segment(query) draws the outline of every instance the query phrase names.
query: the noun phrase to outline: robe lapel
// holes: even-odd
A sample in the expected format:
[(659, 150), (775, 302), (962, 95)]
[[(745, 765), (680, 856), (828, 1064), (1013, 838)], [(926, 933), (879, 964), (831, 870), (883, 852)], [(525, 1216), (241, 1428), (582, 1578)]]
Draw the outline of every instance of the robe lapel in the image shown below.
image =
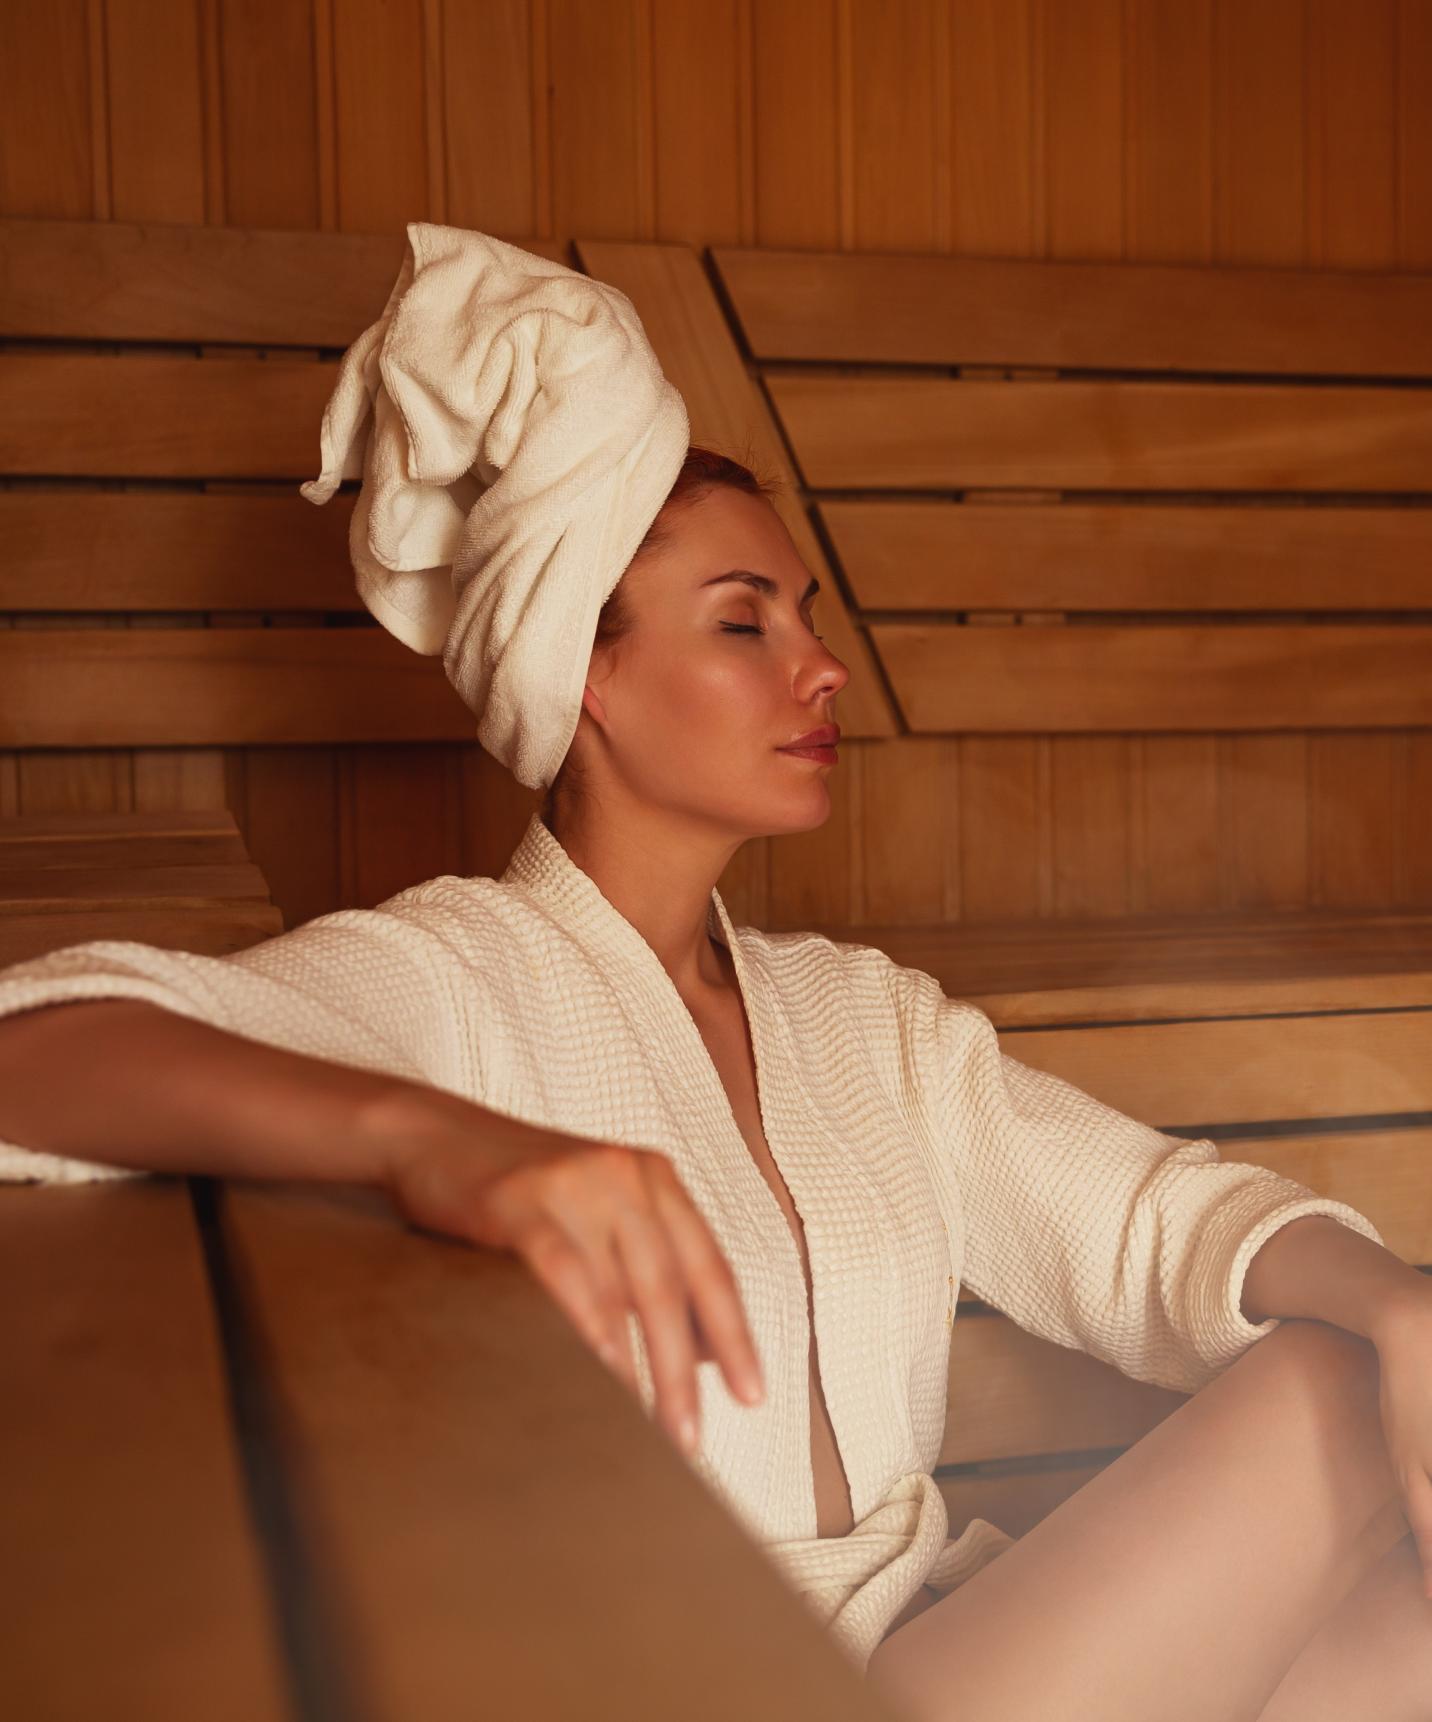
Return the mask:
[[(748, 940), (732, 923), (718, 890), (713, 889), (707, 928), (729, 948), (750, 1027), (766, 1143), (802, 1220), (810, 1263), (818, 1372), (858, 1519), (878, 1498), (878, 1469), (887, 1456), (848, 1442), (842, 1431), (861, 1425), (874, 1397), (889, 1401), (888, 1345), (879, 1338), (889, 1313), (882, 1255), (889, 1242), (879, 1222), (889, 1203), (830, 1117), (817, 1083), (815, 1093), (756, 930)], [(740, 1132), (721, 1080), (694, 1020), (653, 950), (534, 814), (503, 879), (519, 882), (603, 965), (653, 1026), (652, 1049), (665, 1062), (667, 1079), (695, 1102), (689, 1116), (705, 1125), (695, 1140), (674, 1145), (675, 1157), (693, 1192), (703, 1183), (702, 1170), (739, 1192), (744, 1226), (757, 1225), (761, 1251), (779, 1270), (790, 1391), (786, 1424), (791, 1450), (772, 1454), (772, 1462), (791, 1467), (807, 1509), (806, 1535), (816, 1536), (807, 1367), (810, 1339), (804, 1273), (785, 1215)]]

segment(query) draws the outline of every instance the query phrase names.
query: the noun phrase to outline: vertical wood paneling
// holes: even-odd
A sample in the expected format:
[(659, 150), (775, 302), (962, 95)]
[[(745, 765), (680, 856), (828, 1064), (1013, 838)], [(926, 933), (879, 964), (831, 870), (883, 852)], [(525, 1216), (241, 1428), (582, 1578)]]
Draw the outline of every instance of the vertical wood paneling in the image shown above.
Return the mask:
[(539, 140), (546, 104), (539, 110), (538, 98), (544, 91), (545, 69), (538, 60), (533, 8), (524, 0), (491, 0), (479, 7), (448, 0), (442, 15), (443, 39), (440, 56), (444, 120), (447, 223), (516, 238), (547, 236), (539, 193)]
[(751, 0), (754, 225), (749, 244), (833, 249), (840, 244), (839, 107), (837, 55), (836, 0)]
[[(1091, 0), (1076, 10), (1053, 0), (1041, 0), (1039, 37), (1044, 136), (1045, 224), (1043, 254), (1052, 259), (1120, 259), (1124, 250), (1124, 47), (1121, 0)], [(1055, 854), (1053, 914), (1062, 917), (1117, 915), (1132, 909), (1131, 802), (1134, 741), (1126, 736), (1058, 736), (1049, 738)]]
[[(1432, 270), (1432, 104), (1427, 101), (1428, 78), (1432, 73), (1432, 9), (1421, 0), (1400, 0), (1397, 17), (1397, 86), (1395, 96), (1397, 154), (1394, 190), (1397, 227), (1397, 265), (1406, 270)], [(1401, 902), (1421, 904), (1432, 896), (1432, 732), (1420, 730), (1408, 734), (1401, 850)]]
[[(1213, 90), (1214, 262), (1301, 265), (1306, 261), (1306, 192), (1304, 77), (1306, 52), (1304, 0), (1267, 0), (1254, 8), (1232, 0), (1215, 0)], [(1282, 909), (1309, 903), (1310, 853), (1308, 834), (1309, 741), (1304, 734), (1220, 736), (1221, 850), (1226, 908)]]
[(548, 0), (548, 75), (552, 96), (551, 131), (552, 218), (556, 234), (594, 238), (655, 238), (651, 148), (651, 80), (649, 10), (645, 0), (608, 0), (594, 7), (583, 0)]
[[(1043, 110), (1039, 98), (1038, 23), (1033, 0), (955, 0), (951, 9), (952, 249), (961, 255), (1035, 256), (1041, 249), (1044, 200), (1042, 165)], [(946, 742), (957, 757), (959, 915), (972, 921), (1026, 918), (1049, 912), (1052, 897), (1053, 855), (1047, 737), (967, 737)]]
[(124, 221), (150, 220), (202, 223), (205, 219), (205, 163), (200, 16), (196, 0), (105, 0), (111, 203), (111, 218)]
[[(1212, 0), (1192, 0), (1173, 8), (1158, 0), (1131, 0), (1126, 17), (1127, 73), (1125, 191), (1127, 261), (1207, 263), (1213, 243), (1212, 105)], [(1137, 736), (1131, 740), (1130, 910), (1136, 913), (1198, 913), (1220, 907), (1218, 737), (1195, 734)]]
[(738, 56), (740, 0), (667, 0), (652, 11), (653, 195), (655, 230), (662, 238), (696, 245), (740, 242), (742, 233), (743, 174), (741, 114), (744, 71)]
[(233, 226), (316, 228), (321, 225), (317, 132), (314, 20), (310, 8), (285, 0), (225, 0), (218, 12), (219, 86), (225, 221)]
[[(1397, 0), (1309, 0), (1307, 49), (1308, 263), (1316, 267), (1385, 269), (1396, 267)], [(1312, 903), (1332, 907), (1392, 908), (1397, 901), (1408, 747), (1406, 731), (1309, 735), (1309, 872)]]
[(94, 165), (90, 115), (91, 92), (90, 23), (88, 0), (9, 0), (0, 7), (0, 108), (10, 146), (0, 151), (0, 209), (5, 215), (81, 219), (100, 213), (94, 207)]
[(342, 0), (331, 9), (332, 68), (337, 174), (337, 212), (339, 230), (354, 232), (399, 232), (407, 221), (429, 219), (428, 145), (425, 123), (426, 64), (423, 0)]

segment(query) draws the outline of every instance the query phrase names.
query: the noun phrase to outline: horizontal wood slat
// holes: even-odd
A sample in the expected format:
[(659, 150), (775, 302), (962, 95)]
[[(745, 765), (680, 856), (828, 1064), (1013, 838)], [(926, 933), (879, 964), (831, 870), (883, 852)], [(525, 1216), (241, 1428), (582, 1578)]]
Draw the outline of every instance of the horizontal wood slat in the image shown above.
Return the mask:
[(1295, 492), (1423, 493), (1432, 488), (1432, 388), (1079, 381), (995, 382), (930, 378), (780, 374), (765, 381), (807, 485), (813, 488), (918, 489), (1009, 488)]
[[(223, 1221), (282, 1416), (301, 1524), (323, 1592), (333, 1599), (333, 1649), (370, 1722), (417, 1717), (440, 1722), (481, 1714), (576, 1722), (615, 1712), (632, 1721), (813, 1718), (876, 1721), (864, 1690), (809, 1612), (618, 1380), (603, 1368), (521, 1262), (431, 1239), (404, 1227), (377, 1192), (228, 1184)], [(581, 1604), (561, 1615), (561, 1655), (553, 1655), (553, 1608), (577, 1593)]]
[(868, 630), (911, 732), (926, 734), (1168, 733), (1422, 728), (1432, 724), (1432, 627), (1415, 624), (1163, 624), (977, 627), (946, 623), (872, 623)]
[(1337, 1119), (1432, 1110), (1432, 1010), (1424, 1009), (1111, 1024), (1001, 1032), (1000, 1047), (1019, 1061), (1059, 1076), (1130, 1116), (1184, 1132), (1209, 1126), (1288, 1120)]
[[(9, 218), (0, 222), (0, 336), (345, 347), (381, 315), (404, 257), (405, 234), (350, 234), (331, 231)], [(566, 247), (550, 240), (515, 238), (522, 248), (564, 263)]]
[(0, 1431), (0, 1609), (6, 1624), (5, 1696), (11, 1716), (151, 1718), (156, 1722), (278, 1722), (291, 1717), (268, 1579), (250, 1520), (232, 1427), (219, 1336), (184, 1182), (164, 1177), (85, 1188), (0, 1187)]
[(281, 912), (275, 905), (248, 898), (227, 902), (177, 895), (165, 898), (98, 896), (78, 904), (70, 898), (28, 899), (18, 904), (0, 904), (0, 968), (71, 945), (101, 939), (126, 938), (163, 948), (220, 956), (246, 948), (285, 931)]
[(303, 480), (317, 476), (321, 463), (318, 427), (338, 371), (332, 363), (295, 358), (206, 358), (10, 352), (0, 353), (0, 474), (109, 478), (226, 478)]
[[(133, 490), (119, 493), (68, 487), (0, 491), (0, 541), (7, 549), (0, 567), (0, 610), (15, 612), (267, 611), (360, 612), (364, 607), (356, 591), (346, 540), (355, 496), (341, 492), (320, 508), (299, 496), (296, 484), (284, 495)], [(317, 441), (311, 453), (317, 471)]]
[(1398, 271), (1030, 260), (881, 252), (821, 251), (713, 246), (710, 253), (752, 353), (760, 360), (807, 360), (1253, 373), (1432, 377), (1432, 274)]
[[(903, 926), (856, 925), (821, 927), (826, 936), (882, 949), (893, 961), (931, 973), (950, 996), (978, 1003), (1000, 1027), (1010, 1024), (1089, 1021), (1090, 997), (1098, 995), (1097, 1015), (1145, 1021), (1166, 1017), (1279, 1013), (1290, 1010), (1356, 1010), (1379, 1005), (1432, 1004), (1432, 912), (1303, 910), (1199, 915), (940, 923)], [(1196, 1004), (1191, 989), (1208, 989)]]
[(1183, 1394), (1132, 1379), (1091, 1355), (1055, 1344), (1026, 1331), (1004, 1316), (961, 1309), (952, 1327), (947, 1422), (938, 1462), (943, 1465), (1129, 1444), (1185, 1401)]
[(477, 722), (445, 678), (440, 658), (417, 655), (378, 626), (359, 628), (188, 629), (0, 631), (0, 747), (222, 746), (317, 743), (473, 740)]
[(914, 500), (824, 500), (818, 509), (857, 601), (864, 611), (940, 610), (1173, 611), (1204, 612), (1432, 609), (1432, 509), (1373, 506), (1224, 506), (1204, 504), (962, 504), (934, 498)]

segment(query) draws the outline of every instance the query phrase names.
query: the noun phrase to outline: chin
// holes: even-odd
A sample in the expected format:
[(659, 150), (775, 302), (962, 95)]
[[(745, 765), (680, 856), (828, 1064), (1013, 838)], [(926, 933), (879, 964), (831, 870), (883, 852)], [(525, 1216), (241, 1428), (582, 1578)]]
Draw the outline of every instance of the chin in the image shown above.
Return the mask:
[(752, 835), (775, 836), (794, 834), (819, 828), (830, 818), (832, 807), (829, 791), (823, 782), (814, 782), (800, 795), (787, 791), (784, 795), (774, 796), (760, 810), (753, 810), (753, 821), (758, 816), (760, 823)]

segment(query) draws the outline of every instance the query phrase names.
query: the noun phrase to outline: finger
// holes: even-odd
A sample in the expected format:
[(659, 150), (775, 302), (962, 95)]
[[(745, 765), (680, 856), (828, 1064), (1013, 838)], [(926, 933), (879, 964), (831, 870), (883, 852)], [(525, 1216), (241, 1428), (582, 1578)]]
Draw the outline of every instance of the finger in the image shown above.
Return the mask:
[(636, 1397), (640, 1399), (640, 1389), (630, 1335), (631, 1291), (613, 1240), (609, 1233), (588, 1245), (589, 1260), (593, 1263), (602, 1306), (601, 1310), (606, 1336), (601, 1352), (603, 1360)]
[(762, 1403), (764, 1390), (760, 1360), (740, 1296), (735, 1275), (706, 1222), (678, 1180), (669, 1185), (657, 1185), (656, 1202), (682, 1264), (701, 1333), (707, 1336), (732, 1391), (752, 1405)]
[(699, 1442), (694, 1340), (686, 1285), (678, 1259), (662, 1227), (652, 1215), (635, 1208), (618, 1215), (615, 1233), (625, 1272), (644, 1332), (658, 1406), (662, 1419), (680, 1449), (689, 1456)]
[(600, 1352), (608, 1342), (607, 1324), (600, 1307), (601, 1302), (589, 1267), (580, 1250), (553, 1221), (537, 1213), (525, 1223), (515, 1241), (514, 1248), (591, 1349)]

